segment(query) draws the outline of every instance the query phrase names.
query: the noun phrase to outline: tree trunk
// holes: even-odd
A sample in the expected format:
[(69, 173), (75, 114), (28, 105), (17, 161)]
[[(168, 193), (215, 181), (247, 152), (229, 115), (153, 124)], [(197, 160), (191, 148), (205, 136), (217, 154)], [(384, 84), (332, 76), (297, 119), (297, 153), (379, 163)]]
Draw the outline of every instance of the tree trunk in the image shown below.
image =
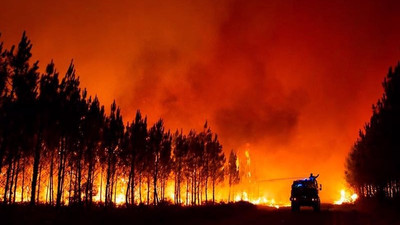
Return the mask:
[(7, 142), (7, 136), (6, 131), (3, 135), (4, 139), (3, 138), (3, 143), (1, 144), (0, 153), (0, 175), (2, 171), (3, 162), (3, 159), (5, 155), (5, 153)]
[(21, 193), (21, 202), (24, 202), (24, 191), (25, 175), (25, 164), (26, 166), (25, 162), (25, 158), (24, 161), (22, 169), (23, 170), (22, 173), (23, 171), (22, 178)]
[(111, 180), (111, 157), (109, 154), (107, 169), (106, 182), (105, 199), (105, 205), (107, 206), (111, 201), (111, 192), (110, 188), (111, 183), (110, 178)]
[(113, 183), (114, 187), (114, 191), (113, 193), (114, 199), (114, 203), (117, 204), (117, 198), (116, 200), (117, 194), (118, 179), (117, 181), (116, 177), (113, 182), (114, 184)]
[(103, 184), (102, 186), (103, 182), (102, 183), (103, 179), (103, 166), (101, 169), (100, 184), (100, 196), (99, 194), (100, 198), (100, 202), (102, 202), (102, 190)]
[[(86, 205), (89, 205), (89, 200), (91, 200), (93, 187), (92, 183), (92, 171), (93, 163), (92, 154), (90, 154), (89, 159), (88, 171), (87, 176), (87, 180), (85, 194), (85, 201)], [(92, 148), (91, 148), (87, 150), (91, 152), (92, 152)], [(90, 194), (90, 198), (89, 196)], [(91, 202), (90, 203), (91, 205)]]
[(139, 176), (139, 202), (142, 203), (142, 173), (140, 173)]
[(213, 190), (212, 189), (213, 193), (213, 203), (215, 203), (215, 179), (213, 176), (212, 183), (212, 188)]
[(135, 203), (135, 166), (134, 161), (135, 157), (133, 157), (131, 165), (131, 175), (130, 194), (131, 199), (130, 201), (131, 205), (134, 205)]
[(200, 205), (201, 201), (201, 181), (200, 170), (199, 173), (197, 185), (197, 204)]
[(40, 163), (39, 166), (39, 172), (38, 174), (39, 178), (38, 182), (37, 197), (37, 204), (39, 204), (40, 196), (40, 190), (41, 176), (42, 165)]
[(147, 178), (147, 205), (149, 205), (150, 195), (149, 197), (150, 189), (150, 175), (148, 175)]
[(208, 182), (208, 178), (206, 175), (205, 182), (205, 201), (207, 204), (208, 198), (207, 193), (208, 195), (207, 190)]
[(11, 156), (6, 158), (9, 158), (9, 164), (7, 170), (6, 182), (4, 192), (4, 197), (3, 202), (6, 204), (8, 201), (7, 197), (9, 186), (10, 176), (12, 167), (12, 163)]
[(178, 204), (181, 204), (181, 175), (180, 168), (178, 172), (177, 183), (178, 183), (177, 190), (177, 196)]
[(70, 206), (72, 202), (73, 204), (73, 199), (71, 198), (72, 188), (72, 182), (73, 172), (72, 163), (70, 167), (69, 186), (69, 191), (68, 198), (69, 204)]
[(91, 175), (90, 190), (89, 203), (92, 204), (93, 200), (93, 190), (95, 175), (95, 164), (94, 162)]
[(65, 142), (66, 142), (63, 137), (61, 140), (60, 149), (60, 155), (58, 173), (57, 194), (56, 199), (56, 207), (60, 207), (61, 203), (62, 194), (63, 190), (64, 179), (65, 165), (64, 160), (65, 162), (65, 155), (64, 157), (65, 151)]
[[(78, 165), (76, 165), (75, 177), (74, 182), (73, 189), (74, 193), (73, 198), (73, 202), (76, 203), (78, 202)], [(73, 165), (71, 162), (71, 171), (73, 168), (72, 169)]]
[(187, 177), (186, 180), (186, 197), (185, 202), (186, 200), (186, 205), (189, 205), (189, 177)]
[(153, 191), (154, 189), (153, 196), (153, 204), (156, 205), (157, 205), (158, 201), (157, 190), (157, 175), (158, 171), (157, 166), (158, 168), (157, 164), (157, 160), (156, 158), (155, 168), (154, 168), (155, 170), (153, 176)]
[(16, 163), (16, 159), (14, 159), (12, 165), (12, 170), (11, 181), (9, 191), (8, 203), (11, 204), (12, 202), (13, 191), (14, 187), (13, 188), (14, 184), (15, 179), (14, 181), (15, 171)]
[(78, 203), (80, 206), (82, 202), (81, 195), (81, 181), (82, 177), (81, 166), (82, 150), (80, 150), (79, 155), (79, 157), (77, 161), (77, 177), (78, 175), (77, 180), (77, 197)]
[(229, 188), (228, 197), (228, 202), (232, 201), (230, 200), (231, 198), (231, 186), (233, 185), (229, 184)]
[(34, 155), (33, 172), (32, 178), (31, 193), (31, 200), (30, 204), (33, 205), (35, 205), (35, 196), (36, 192), (37, 180), (38, 173), (40, 160), (41, 142), (42, 142), (41, 137), (41, 132), (39, 129), (38, 135), (37, 142)]
[(194, 176), (192, 171), (191, 187), (191, 203), (193, 206), (194, 202), (194, 190), (195, 192), (194, 185)]
[(128, 181), (126, 190), (125, 195), (125, 202), (127, 207), (129, 207), (130, 195), (129, 197), (130, 193), (130, 188), (132, 176), (131, 172), (130, 172), (128, 177)]
[(49, 199), (50, 205), (53, 205), (53, 199), (54, 195), (53, 197), (54, 192), (53, 187), (53, 176), (54, 164), (53, 159), (54, 161), (54, 153), (52, 150), (51, 157), (50, 165), (49, 182)]

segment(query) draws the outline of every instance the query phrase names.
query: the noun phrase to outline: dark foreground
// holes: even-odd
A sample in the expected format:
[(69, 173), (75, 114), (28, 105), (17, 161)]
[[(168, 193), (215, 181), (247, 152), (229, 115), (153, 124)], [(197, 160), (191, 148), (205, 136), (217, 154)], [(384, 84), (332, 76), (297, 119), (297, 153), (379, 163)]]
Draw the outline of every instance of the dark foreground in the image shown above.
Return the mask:
[(323, 205), (320, 212), (314, 212), (310, 209), (305, 208), (298, 212), (291, 212), (290, 208), (282, 208), (278, 209), (260, 206), (256, 206), (245, 203), (238, 203), (238, 204), (192, 207), (183, 207), (169, 206), (153, 208), (154, 207), (138, 207), (130, 209), (121, 208), (113, 209), (108, 209), (97, 207), (91, 209), (79, 208), (64, 208), (56, 209), (51, 207), (41, 206), (34, 207), (24, 206), (4, 206), (0, 207), (0, 224), (61, 224), (84, 225), (94, 224), (98, 225), (103, 224), (222, 224), (230, 225), (241, 224), (252, 225), (263, 224), (305, 224), (309, 225), (318, 224), (338, 224), (343, 225), (350, 224), (354, 225), (383, 224), (400, 224), (399, 216), (396, 210), (389, 210), (375, 209), (372, 211), (368, 211), (357, 209), (353, 206), (343, 206)]

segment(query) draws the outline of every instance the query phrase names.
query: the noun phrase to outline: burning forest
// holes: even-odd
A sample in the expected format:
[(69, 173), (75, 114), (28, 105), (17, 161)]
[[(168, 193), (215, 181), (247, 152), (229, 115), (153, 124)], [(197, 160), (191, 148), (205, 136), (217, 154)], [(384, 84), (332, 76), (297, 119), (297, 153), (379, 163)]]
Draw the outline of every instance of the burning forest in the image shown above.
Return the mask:
[[(18, 46), (5, 49), (1, 44), (1, 115), (0, 188), (4, 204), (23, 203), (53, 205), (57, 207), (67, 205), (93, 205), (120, 206), (172, 204), (183, 205), (199, 205), (211, 203), (247, 201), (254, 204), (274, 207), (291, 206), (288, 200), (275, 200), (274, 196), (262, 189), (263, 183), (286, 180), (283, 184), (289, 186), (287, 182), (304, 177), (279, 178), (263, 180), (253, 165), (249, 145), (240, 152), (232, 150), (227, 157), (217, 134), (212, 131), (207, 121), (199, 132), (191, 128), (187, 134), (182, 129), (171, 132), (165, 128), (163, 118), (148, 126), (148, 119), (138, 109), (133, 121), (124, 121), (120, 109), (114, 101), (108, 111), (101, 103), (97, 96), (88, 96), (86, 89), (80, 86), (80, 80), (76, 73), (73, 62), (69, 66), (65, 75), (61, 76), (52, 60), (47, 66), (44, 73), (39, 72), (38, 62), (31, 63), (31, 42), (24, 33)], [(340, 197), (334, 204), (353, 203), (359, 196), (348, 186), (340, 191)]]
[(238, 174), (235, 166), (231, 172), (226, 169), (226, 158), (217, 135), (211, 131), (206, 121), (204, 129), (199, 132), (192, 130), (186, 134), (181, 131), (172, 132), (165, 129), (162, 118), (150, 127), (147, 123), (147, 118), (138, 111), (134, 120), (125, 124), (119, 109), (115, 102), (111, 105), (110, 114), (105, 115), (105, 109), (96, 97), (87, 96), (85, 89), (81, 88), (72, 62), (64, 76), (60, 76), (52, 62), (46, 68), (46, 74), (39, 74), (37, 63), (30, 63), (32, 44), (24, 34), (17, 48), (1, 49), (1, 73), (2, 77), (1, 94), (1, 152), (0, 165), (3, 202), (9, 204), (17, 202), (43, 203), (58, 206), (62, 205), (102, 203), (108, 205), (160, 204), (168, 201), (176, 204), (195, 205), (210, 201), (221, 201), (225, 198), (216, 191), (228, 173)]
[(391, 67), (399, 58), (400, 35), (399, 1), (322, 1), (204, 0), (90, 1), (70, 0), (50, 1), (6, 0), (1, 3), (0, 24), (0, 224), (101, 224), (134, 222), (140, 224), (384, 224), (400, 221), (397, 215), (400, 199), (399, 139), (400, 115), (400, 64)]
[(202, 131), (190, 130), (186, 135), (181, 129), (174, 132), (166, 130), (162, 118), (149, 127), (146, 116), (137, 111), (133, 121), (124, 122), (119, 108), (114, 101), (111, 106), (109, 116), (105, 112), (105, 107), (101, 105), (97, 97), (87, 96), (86, 90), (81, 88), (79, 78), (76, 73), (72, 62), (65, 75), (61, 77), (52, 61), (47, 66), (44, 74), (40, 74), (37, 62), (30, 63), (32, 44), (24, 33), (18, 46), (9, 50), (1, 48), (1, 125), (0, 179), (3, 202), (7, 204), (28, 202), (32, 205), (45, 204), (57, 206), (68, 205), (90, 205), (95, 204), (132, 206), (140, 204), (155, 205), (162, 204), (199, 205), (212, 202), (250, 201), (245, 191), (237, 194), (232, 190), (240, 181), (240, 177), (251, 183), (250, 160), (249, 152), (245, 151), (244, 174), (240, 169), (239, 159), (233, 149), (227, 159), (218, 137), (205, 122)]

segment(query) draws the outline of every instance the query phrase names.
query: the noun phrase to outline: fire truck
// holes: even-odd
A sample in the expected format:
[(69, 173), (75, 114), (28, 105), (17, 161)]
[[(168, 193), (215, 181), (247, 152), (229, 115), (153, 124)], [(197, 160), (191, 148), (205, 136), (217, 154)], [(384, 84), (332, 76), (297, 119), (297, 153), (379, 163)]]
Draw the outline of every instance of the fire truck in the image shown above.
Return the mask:
[(297, 180), (293, 181), (293, 183), (291, 187), (291, 197), (290, 195), (291, 207), (292, 211), (299, 211), (301, 206), (309, 206), (313, 207), (314, 211), (320, 211), (320, 199), (318, 194), (322, 189), (322, 185), (318, 186), (316, 179), (303, 179), (301, 180)]

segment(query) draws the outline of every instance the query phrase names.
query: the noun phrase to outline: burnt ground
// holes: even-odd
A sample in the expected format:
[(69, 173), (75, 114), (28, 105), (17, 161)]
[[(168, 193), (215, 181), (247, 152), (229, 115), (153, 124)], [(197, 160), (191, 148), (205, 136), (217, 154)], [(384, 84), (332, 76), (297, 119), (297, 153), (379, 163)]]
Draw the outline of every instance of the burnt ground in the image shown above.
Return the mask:
[(313, 212), (312, 209), (304, 208), (299, 212), (291, 212), (290, 208), (285, 207), (278, 209), (261, 206), (256, 206), (245, 203), (210, 206), (186, 207), (171, 206), (155, 207), (137, 207), (128, 209), (124, 208), (111, 208), (95, 207), (90, 209), (77, 207), (68, 207), (57, 209), (46, 206), (39, 206), (33, 207), (17, 205), (13, 206), (0, 206), (0, 224), (69, 224), (73, 225), (94, 224), (98, 225), (103, 224), (191, 224), (221, 224), (232, 225), (243, 224), (247, 225), (268, 224), (306, 224), (311, 225), (318, 224), (333, 224), (343, 225), (350, 224), (354, 225), (385, 224), (400, 224), (400, 213), (391, 208), (389, 209), (375, 208), (363, 209), (353, 206), (345, 206), (323, 205), (320, 212)]

